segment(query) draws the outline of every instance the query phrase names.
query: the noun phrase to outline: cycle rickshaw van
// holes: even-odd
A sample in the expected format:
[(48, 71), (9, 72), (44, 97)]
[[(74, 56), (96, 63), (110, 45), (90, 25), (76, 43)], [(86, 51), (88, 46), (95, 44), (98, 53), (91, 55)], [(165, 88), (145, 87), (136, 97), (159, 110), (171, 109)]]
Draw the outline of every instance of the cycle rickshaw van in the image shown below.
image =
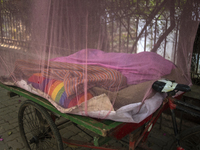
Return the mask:
[[(18, 116), (21, 135), (25, 145), (29, 149), (63, 149), (63, 142), (72, 145), (101, 149), (121, 149), (113, 146), (109, 147), (104, 144), (112, 137), (119, 140), (130, 133), (129, 149), (135, 149), (141, 141), (145, 140), (159, 116), (165, 109), (170, 108), (173, 120), (175, 135), (179, 135), (173, 110), (178, 109), (184, 111), (177, 99), (185, 92), (189, 91), (192, 84), (190, 71), (192, 58), (199, 59), (193, 52), (193, 47), (199, 23), (200, 16), (199, 11), (200, 5), (198, 0), (189, 1), (163, 0), (142, 1), (98, 0), (51, 1), (45, 0), (26, 1), (22, 0), (16, 1), (3, 0), (0, 4), (1, 8), (0, 15), (0, 54), (1, 69), (0, 76), (1, 86), (28, 99), (20, 108)], [(94, 142), (89, 144), (82, 141), (75, 141), (61, 137), (58, 127), (70, 121), (96, 133), (99, 137), (94, 137)], [(181, 136), (176, 141), (175, 147), (181, 148)], [(188, 107), (200, 111), (194, 105)], [(58, 121), (61, 117), (65, 118), (63, 122)], [(200, 71), (197, 66), (196, 72)], [(186, 106), (185, 102), (180, 104)]]

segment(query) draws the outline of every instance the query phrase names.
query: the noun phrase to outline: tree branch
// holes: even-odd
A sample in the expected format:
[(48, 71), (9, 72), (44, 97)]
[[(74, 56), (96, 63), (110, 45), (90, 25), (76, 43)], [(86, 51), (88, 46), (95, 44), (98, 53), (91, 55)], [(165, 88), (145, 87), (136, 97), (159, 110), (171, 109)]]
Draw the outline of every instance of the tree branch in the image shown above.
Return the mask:
[(175, 26), (175, 20), (174, 16), (175, 12), (175, 4), (174, 0), (171, 0), (170, 3), (170, 27), (162, 34), (157, 42), (154, 46), (152, 50), (150, 51), (152, 52), (156, 52), (162, 42), (174, 28)]
[(134, 49), (137, 44), (138, 41), (142, 35), (146, 28), (152, 21), (158, 13), (164, 6), (166, 4), (167, 0), (164, 0), (160, 5), (157, 10), (157, 8), (155, 8), (152, 13), (153, 14), (150, 14), (148, 19), (145, 25), (138, 36), (132, 47), (131, 52), (132, 54), (134, 51)]

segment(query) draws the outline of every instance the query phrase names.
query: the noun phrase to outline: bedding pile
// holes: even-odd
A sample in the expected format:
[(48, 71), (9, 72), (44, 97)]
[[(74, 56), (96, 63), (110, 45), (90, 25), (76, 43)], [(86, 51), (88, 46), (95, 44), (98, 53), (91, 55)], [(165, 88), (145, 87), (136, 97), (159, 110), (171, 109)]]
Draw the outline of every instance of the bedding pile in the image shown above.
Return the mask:
[(198, 32), (200, 16), (200, 0), (158, 1), (146, 1), (144, 6), (143, 1), (117, 0), (59, 0), (55, 1), (47, 0), (20, 0), (14, 1), (10, 0), (2, 0), (0, 6), (0, 72), (0, 82), (9, 85), (13, 85), (45, 98), (61, 112), (112, 120), (117, 121), (138, 123), (156, 111), (162, 103), (165, 96), (163, 93), (156, 93), (151, 87), (154, 81), (164, 78), (182, 84), (191, 85), (191, 70), (194, 78), (196, 78), (195, 71), (198, 71), (198, 61), (196, 49), (198, 49)]
[[(99, 118), (125, 122), (133, 122), (138, 123), (154, 112), (160, 106), (165, 95), (153, 91), (151, 87), (154, 81), (161, 78), (172, 79), (179, 83), (183, 83), (186, 79), (183, 77), (177, 76), (178, 70), (174, 64), (155, 53), (148, 52), (144, 52), (136, 54), (120, 53), (108, 53), (95, 49), (85, 49), (68, 56), (55, 58), (48, 61), (36, 60), (18, 60), (16, 61), (14, 70), (11, 77), (3, 80), (5, 84), (15, 81), (14, 84), (33, 93), (41, 96), (49, 100), (57, 109), (63, 113), (69, 113), (94, 117)], [(87, 59), (85, 58), (87, 54)]]

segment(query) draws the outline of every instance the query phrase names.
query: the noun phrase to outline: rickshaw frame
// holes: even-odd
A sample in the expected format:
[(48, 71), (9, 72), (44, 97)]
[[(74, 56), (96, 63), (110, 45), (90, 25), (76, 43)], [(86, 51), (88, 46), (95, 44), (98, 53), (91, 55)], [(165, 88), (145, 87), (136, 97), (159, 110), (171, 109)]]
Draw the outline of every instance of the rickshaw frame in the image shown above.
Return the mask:
[[(127, 135), (129, 135), (129, 150), (134, 150), (138, 146), (143, 147), (141, 148), (150, 149), (143, 144), (146, 140), (153, 127), (162, 113), (164, 111), (169, 108), (171, 109), (175, 136), (177, 136), (178, 132), (174, 111), (177, 108), (183, 111), (185, 110), (184, 108), (175, 104), (180, 101), (176, 101), (182, 97), (182, 95), (180, 95), (175, 99), (169, 94), (163, 101), (162, 105), (151, 115), (139, 123), (131, 123), (117, 122), (109, 120), (104, 120), (88, 117), (76, 115), (62, 113), (55, 108), (49, 101), (41, 97), (15, 86), (10, 86), (0, 83), (0, 86), (11, 92), (24, 97), (43, 107), (51, 113), (52, 120), (56, 121), (55, 120), (55, 114), (59, 115), (67, 119), (75, 124), (77, 124), (97, 134), (99, 136), (94, 137), (94, 142), (92, 143), (85, 142), (67, 139), (62, 137), (63, 143), (70, 145), (91, 148), (109, 150), (121, 150), (125, 148), (114, 147), (112, 146), (103, 146), (112, 138), (120, 140)], [(200, 110), (200, 108), (193, 106), (190, 107), (193, 109)], [(176, 149), (182, 149), (179, 145)], [(186, 103), (181, 102), (183, 106)], [(190, 115), (194, 115), (192, 111)], [(200, 117), (197, 113), (196, 116)]]

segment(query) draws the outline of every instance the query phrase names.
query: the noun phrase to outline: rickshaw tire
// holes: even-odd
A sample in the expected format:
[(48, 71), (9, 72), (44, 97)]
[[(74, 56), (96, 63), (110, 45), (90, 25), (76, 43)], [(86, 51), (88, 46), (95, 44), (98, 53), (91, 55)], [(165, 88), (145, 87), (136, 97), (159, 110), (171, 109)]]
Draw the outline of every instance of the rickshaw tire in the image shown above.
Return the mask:
[(54, 122), (45, 108), (34, 102), (30, 100), (27, 100), (23, 102), (20, 107), (18, 113), (18, 119), (19, 129), (22, 140), (24, 144), (27, 149), (30, 149), (30, 147), (28, 143), (27, 138), (26, 138), (24, 129), (23, 120), (24, 112), (26, 107), (31, 105), (32, 106), (38, 110), (45, 118), (45, 119), (49, 125), (51, 129), (51, 130), (53, 133), (55, 140), (56, 138), (58, 150), (64, 150), (62, 139), (58, 129), (57, 128)]
[[(186, 150), (200, 150), (200, 125), (187, 129), (184, 131), (179, 135), (180, 143), (181, 147), (185, 149)], [(166, 147), (166, 150), (177, 150), (177, 141), (174, 137), (174, 139), (169, 141)]]

